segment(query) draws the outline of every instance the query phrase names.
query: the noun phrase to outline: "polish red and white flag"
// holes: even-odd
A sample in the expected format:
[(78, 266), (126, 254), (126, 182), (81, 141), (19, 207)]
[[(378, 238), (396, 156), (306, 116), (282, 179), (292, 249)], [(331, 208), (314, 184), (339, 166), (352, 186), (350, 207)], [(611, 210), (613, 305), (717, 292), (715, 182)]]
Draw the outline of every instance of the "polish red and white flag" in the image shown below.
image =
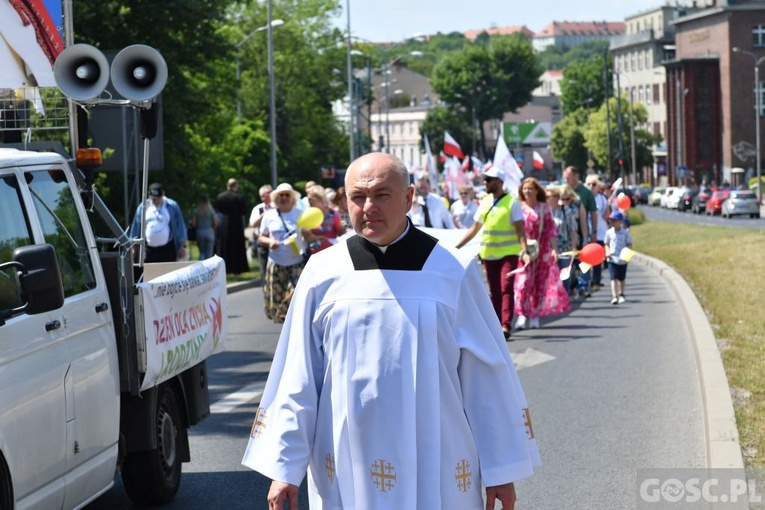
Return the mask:
[(445, 132), (444, 139), (444, 147), (443, 151), (446, 155), (455, 157), (461, 160), (465, 158), (465, 156), (461, 149), (460, 145), (456, 141), (448, 132)]
[(544, 160), (542, 156), (536, 151), (533, 151), (533, 168), (537, 170), (541, 170), (544, 169)]

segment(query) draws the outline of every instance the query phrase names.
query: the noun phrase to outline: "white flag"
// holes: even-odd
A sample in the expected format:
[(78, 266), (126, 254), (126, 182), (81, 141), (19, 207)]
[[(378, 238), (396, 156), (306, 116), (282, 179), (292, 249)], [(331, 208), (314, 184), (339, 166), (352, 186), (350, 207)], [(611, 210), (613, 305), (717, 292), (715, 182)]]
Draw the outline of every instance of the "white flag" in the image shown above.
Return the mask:
[(504, 171), (506, 176), (504, 183), (504, 190), (516, 198), (523, 178), (523, 174), (516, 161), (510, 151), (502, 135), (498, 139), (493, 162), (493, 166), (496, 166)]
[(438, 184), (438, 174), (429, 143), (429, 139), (427, 133), (424, 136), (424, 143), (426, 150), (426, 167), (430, 182), (431, 182), (431, 187), (437, 188)]

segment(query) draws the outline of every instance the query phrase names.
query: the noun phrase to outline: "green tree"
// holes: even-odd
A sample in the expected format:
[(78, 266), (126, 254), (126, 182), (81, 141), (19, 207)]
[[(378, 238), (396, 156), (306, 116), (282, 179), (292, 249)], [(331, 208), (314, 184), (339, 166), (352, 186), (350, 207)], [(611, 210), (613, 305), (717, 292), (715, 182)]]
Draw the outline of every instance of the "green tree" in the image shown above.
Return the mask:
[(604, 41), (592, 41), (583, 43), (571, 48), (564, 46), (550, 45), (538, 54), (538, 60), (544, 69), (563, 69), (572, 63), (579, 62), (583, 62), (591, 59), (598, 55), (602, 55), (607, 52), (610, 42), (606, 40)]
[[(131, 2), (83, 0), (75, 3), (75, 29), (77, 42), (87, 42), (103, 49), (119, 49), (137, 43), (151, 45), (161, 52), (168, 65), (169, 77), (162, 95), (165, 166), (163, 173), (150, 179), (161, 180), (179, 202), (189, 207), (201, 191), (213, 195), (224, 189), (226, 178), (239, 178), (241, 192), (254, 200), (258, 186), (270, 180), (268, 125), (268, 71), (265, 33), (252, 37), (237, 53), (236, 44), (255, 29), (266, 24), (266, 6), (259, 3), (242, 3), (231, 0), (187, 0), (182, 3), (153, 0)], [(273, 0), (273, 18), (286, 20), (284, 26), (273, 29), (277, 102), (278, 180), (317, 178), (320, 166), (327, 164), (345, 165), (348, 161), (348, 138), (332, 114), (332, 102), (344, 96), (348, 84), (331, 74), (333, 68), (345, 69), (345, 52), (338, 44), (343, 34), (332, 24), (340, 6), (336, 0)], [(240, 91), (244, 114), (241, 125), (236, 118), (236, 100)], [(237, 56), (241, 65), (243, 79), (236, 81)], [(115, 206), (112, 210), (122, 209), (120, 201), (115, 199)], [(113, 182), (109, 187), (121, 190), (121, 184)]]
[(579, 109), (565, 115), (560, 121), (553, 126), (553, 131), (551, 137), (551, 150), (555, 158), (563, 161), (565, 166), (572, 165), (578, 168), (585, 168), (588, 157), (587, 149), (585, 145), (585, 133), (587, 122), (587, 114), (585, 109)]
[(604, 100), (606, 90), (612, 90), (612, 80), (608, 80), (608, 88), (604, 88), (604, 69), (603, 65), (604, 55), (594, 55), (591, 59), (569, 64), (564, 70), (560, 84), (561, 92), (561, 101), (566, 115), (580, 108), (598, 109)]
[[(219, 31), (233, 0), (188, 0), (182, 3), (154, 1), (130, 2), (111, 0), (85, 0), (73, 3), (75, 41), (89, 43), (104, 50), (118, 50), (133, 44), (146, 44), (159, 50), (168, 64), (168, 80), (162, 95), (165, 172), (151, 179), (161, 179), (173, 196), (183, 203), (192, 204), (196, 193), (207, 190), (186, 185), (211, 169), (196, 167), (200, 149), (194, 145), (189, 134), (201, 125), (216, 124), (203, 119), (219, 117), (215, 109), (220, 103), (222, 95), (230, 95), (233, 91), (231, 83), (218, 76), (220, 58), (229, 52), (229, 44)], [(121, 210), (121, 197), (112, 197), (112, 210)], [(115, 189), (122, 189), (117, 185), (111, 185)], [(109, 176), (114, 180), (121, 176)]]
[[(612, 174), (610, 178), (619, 177), (615, 173), (619, 171), (616, 161), (619, 157), (623, 158), (625, 171), (630, 173), (631, 149), (630, 127), (634, 125), (635, 153), (636, 157), (635, 166), (641, 168), (652, 164), (652, 146), (660, 141), (660, 137), (638, 126), (645, 125), (648, 116), (646, 108), (641, 103), (634, 103), (631, 110), (629, 101), (623, 97), (619, 98), (611, 97), (609, 101), (609, 116), (611, 132), (611, 142)], [(584, 139), (584, 146), (589, 148), (593, 156), (599, 163), (601, 168), (606, 168), (608, 164), (608, 146), (606, 116), (606, 107), (605, 102), (598, 110), (591, 113), (589, 119), (589, 127), (585, 130)], [(618, 121), (618, 105), (621, 100), (622, 120), (621, 131)], [(618, 150), (620, 138), (625, 153), (619, 155)]]
[[(480, 127), (489, 119), (501, 119), (505, 112), (513, 112), (530, 101), (532, 92), (539, 84), (539, 77), (542, 73), (542, 69), (538, 64), (531, 45), (527, 38), (519, 34), (492, 38), (488, 46), (480, 44), (469, 44), (460, 51), (449, 54), (435, 66), (431, 80), (432, 85), (444, 102), (453, 107), (459, 107), (474, 118)], [(480, 130), (480, 145), (482, 157), (486, 154), (486, 141), (484, 131)]]

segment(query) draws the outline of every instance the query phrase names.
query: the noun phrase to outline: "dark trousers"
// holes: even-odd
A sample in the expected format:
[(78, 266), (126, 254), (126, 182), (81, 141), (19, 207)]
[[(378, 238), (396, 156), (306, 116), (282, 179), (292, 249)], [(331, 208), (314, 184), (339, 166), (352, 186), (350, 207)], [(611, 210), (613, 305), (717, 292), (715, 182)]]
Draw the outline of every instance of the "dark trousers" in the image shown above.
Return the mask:
[(175, 248), (175, 242), (172, 240), (165, 245), (157, 247), (146, 246), (146, 256), (144, 260), (146, 262), (175, 262), (177, 259), (177, 254)]
[(256, 238), (257, 247), (256, 250), (258, 258), (261, 280), (261, 285), (265, 285), (265, 278), (267, 263), (268, 263), (269, 247), (258, 243)]
[(512, 326), (514, 301), (514, 276), (507, 278), (507, 274), (516, 268), (518, 263), (518, 255), (510, 255), (501, 259), (493, 260), (482, 260), (486, 274), (492, 304), (501, 324), (504, 329), (510, 330)]
[[(593, 285), (597, 285), (602, 286), (602, 274), (604, 263), (602, 263), (592, 267), (593, 274), (592, 283)], [(604, 246), (604, 241), (597, 241), (598, 245)]]

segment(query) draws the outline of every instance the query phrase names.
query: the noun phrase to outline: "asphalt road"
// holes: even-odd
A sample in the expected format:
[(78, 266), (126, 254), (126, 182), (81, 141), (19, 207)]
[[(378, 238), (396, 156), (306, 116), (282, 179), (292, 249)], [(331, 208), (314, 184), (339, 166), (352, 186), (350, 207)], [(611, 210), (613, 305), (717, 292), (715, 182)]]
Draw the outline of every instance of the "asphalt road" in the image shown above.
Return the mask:
[[(652, 270), (633, 262), (628, 269), (627, 304), (613, 307), (607, 287), (583, 303), (576, 303), (569, 314), (542, 320), (542, 329), (516, 332), (510, 345), (530, 406), (543, 464), (534, 477), (517, 483), (518, 509), (597, 509), (636, 508), (637, 470), (642, 468), (681, 467), (704, 467), (705, 457), (701, 402), (692, 348), (682, 311), (664, 281)], [(227, 509), (267, 509), (266, 496), (269, 481), (240, 465), (262, 384), (266, 376), (279, 329), (263, 317), (261, 289), (255, 288), (229, 295), (230, 330), (226, 351), (209, 360), (211, 397), (216, 412), (191, 432), (192, 463), (185, 465), (181, 489), (175, 502), (162, 508), (192, 510)], [(117, 486), (89, 506), (88, 510), (132, 508), (117, 479)], [(300, 508), (308, 508), (303, 494)], [(232, 395), (241, 396), (242, 405)]]

